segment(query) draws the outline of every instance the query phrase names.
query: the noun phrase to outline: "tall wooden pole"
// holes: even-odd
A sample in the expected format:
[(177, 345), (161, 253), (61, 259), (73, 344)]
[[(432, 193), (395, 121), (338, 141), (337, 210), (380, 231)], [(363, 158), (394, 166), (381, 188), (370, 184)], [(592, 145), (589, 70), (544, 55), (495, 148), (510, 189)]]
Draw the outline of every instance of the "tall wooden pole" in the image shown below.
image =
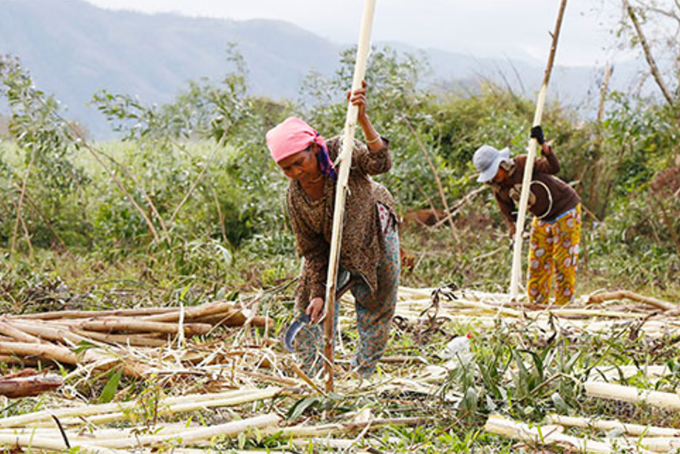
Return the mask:
[[(330, 393), (333, 389), (334, 350), (333, 346), (336, 291), (346, 196), (358, 115), (358, 107), (348, 102), (347, 116), (344, 131), (342, 152), (339, 157), (339, 167), (337, 180), (332, 233), (332, 239), (330, 247), (329, 266), (327, 274), (325, 324), (325, 337), (324, 348), (326, 379), (326, 391)], [(356, 61), (352, 85), (352, 92), (361, 88), (365, 74), (369, 50), (376, 0), (365, 0), (363, 16), (357, 49)]]
[[(532, 138), (529, 143), (526, 163), (524, 171), (516, 228), (513, 252), (512, 275), (511, 274), (510, 294), (512, 299), (516, 300), (518, 296), (519, 282), (521, 274), (522, 237), (524, 229), (525, 220), (535, 157), (537, 146), (537, 140)], [(552, 35), (552, 43), (542, 85), (538, 95), (533, 125), (538, 127), (541, 123), (547, 89), (555, 58), (560, 30), (566, 6), (567, 0), (562, 0), (561, 2), (555, 29)]]

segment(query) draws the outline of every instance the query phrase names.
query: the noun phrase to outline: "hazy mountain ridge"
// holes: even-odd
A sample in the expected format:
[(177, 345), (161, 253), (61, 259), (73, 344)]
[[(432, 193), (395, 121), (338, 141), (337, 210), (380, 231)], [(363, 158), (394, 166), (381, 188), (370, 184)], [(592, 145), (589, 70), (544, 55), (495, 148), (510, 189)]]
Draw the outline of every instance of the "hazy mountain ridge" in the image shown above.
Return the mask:
[[(38, 87), (55, 95), (68, 109), (66, 115), (85, 124), (97, 138), (107, 138), (113, 135), (103, 117), (95, 109), (86, 106), (96, 91), (104, 87), (110, 91), (137, 95), (146, 103), (168, 102), (190, 80), (205, 78), (219, 80), (230, 68), (226, 51), (229, 43), (237, 43), (237, 49), (245, 58), (249, 72), (248, 83), (252, 93), (277, 99), (296, 98), (302, 78), (312, 70), (329, 75), (337, 68), (339, 52), (345, 47), (331, 42), (289, 23), (269, 20), (236, 21), (220, 19), (192, 18), (171, 14), (149, 14), (105, 10), (79, 0), (0, 0), (0, 52), (18, 55), (31, 73)], [(446, 81), (487, 78), (531, 96), (537, 89), (543, 74), (541, 66), (526, 62), (474, 57), (428, 48), (425, 52), (433, 70), (432, 80)], [(588, 97), (588, 89), (596, 88), (596, 68), (557, 68), (550, 92), (578, 104)], [(413, 51), (417, 49), (398, 43), (390, 43), (396, 50)]]

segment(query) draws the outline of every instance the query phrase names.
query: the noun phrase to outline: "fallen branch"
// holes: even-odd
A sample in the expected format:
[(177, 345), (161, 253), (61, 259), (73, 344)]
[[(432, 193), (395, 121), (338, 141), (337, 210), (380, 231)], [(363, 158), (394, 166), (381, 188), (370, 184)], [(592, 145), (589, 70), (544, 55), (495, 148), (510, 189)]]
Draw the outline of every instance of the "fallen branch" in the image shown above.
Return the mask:
[(38, 374), (36, 370), (27, 369), (14, 374), (8, 375), (0, 378), (0, 395), (12, 398), (16, 398), (32, 396), (36, 396), (46, 392), (53, 391), (62, 386), (63, 382), (61, 375), (55, 374)]

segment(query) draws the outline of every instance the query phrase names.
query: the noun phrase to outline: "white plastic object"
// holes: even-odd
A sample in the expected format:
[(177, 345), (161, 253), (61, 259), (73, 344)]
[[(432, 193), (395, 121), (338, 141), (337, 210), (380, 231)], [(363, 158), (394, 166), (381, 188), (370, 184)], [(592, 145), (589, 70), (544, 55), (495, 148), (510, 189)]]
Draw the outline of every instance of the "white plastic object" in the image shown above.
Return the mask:
[(471, 357), (470, 348), (470, 333), (465, 335), (461, 335), (454, 338), (449, 342), (443, 351), (441, 355), (442, 359), (456, 359), (458, 358), (467, 360)]

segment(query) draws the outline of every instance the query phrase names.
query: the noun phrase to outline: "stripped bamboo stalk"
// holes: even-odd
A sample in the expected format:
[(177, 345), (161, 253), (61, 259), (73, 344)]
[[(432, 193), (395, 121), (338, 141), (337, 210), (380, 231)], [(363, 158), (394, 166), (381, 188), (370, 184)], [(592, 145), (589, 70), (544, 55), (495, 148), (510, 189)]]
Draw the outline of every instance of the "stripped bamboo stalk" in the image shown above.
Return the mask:
[(600, 382), (588, 381), (584, 385), (587, 396), (623, 401), (636, 404), (641, 403), (645, 403), (660, 408), (668, 410), (680, 410), (680, 396), (674, 393), (645, 390), (630, 386), (625, 386)]
[(13, 326), (9, 323), (5, 323), (4, 321), (0, 321), (0, 334), (7, 336), (21, 342), (30, 343), (42, 343), (40, 338), (29, 334)]
[(52, 360), (65, 364), (77, 365), (78, 361), (77, 355), (68, 348), (51, 344), (43, 344), (16, 342), (0, 342), (0, 354), (9, 355), (24, 356), (29, 357), (34, 356)]
[[(353, 150), (355, 133), (358, 115), (358, 108), (348, 101), (348, 106), (343, 139), (343, 146), (339, 158), (340, 163), (337, 181), (329, 259), (327, 278), (325, 305), (325, 335), (324, 348), (326, 380), (326, 391), (331, 392), (334, 386), (333, 382), (334, 358), (333, 346), (334, 336), (334, 316), (336, 291), (344, 217), (345, 203)], [(351, 93), (361, 88), (365, 73), (370, 47), (370, 39), (374, 17), (376, 0), (365, 0), (363, 16), (358, 44)]]
[[(109, 319), (96, 319), (88, 321), (80, 322), (76, 325), (85, 330), (105, 332), (123, 331), (142, 332), (149, 332), (171, 334), (177, 334), (180, 328), (177, 324), (147, 321), (134, 319), (117, 319), (111, 318)], [(188, 336), (207, 334), (212, 327), (208, 324), (192, 323), (183, 325), (184, 334)]]
[(300, 448), (307, 448), (310, 446), (331, 449), (335, 449), (350, 450), (357, 443), (353, 440), (318, 438), (309, 438), (305, 439), (292, 439), (291, 444)]
[[(244, 313), (240, 311), (232, 311), (205, 317), (198, 318), (194, 320), (195, 322), (206, 323), (216, 326), (223, 325), (229, 327), (235, 327), (244, 326), (248, 320), (248, 319)], [(250, 320), (250, 325), (260, 328), (263, 328), (275, 326), (274, 320), (265, 316), (255, 316)]]
[(636, 293), (624, 290), (617, 291), (595, 294), (589, 296), (586, 304), (598, 304), (607, 301), (625, 299), (640, 302), (663, 311), (672, 311), (680, 308), (677, 304), (674, 304), (638, 294)]
[(123, 373), (127, 376), (138, 378), (143, 376), (147, 369), (147, 365), (130, 363), (121, 358), (95, 349), (89, 349), (84, 352), (81, 359), (68, 348), (51, 344), (43, 344), (12, 342), (0, 342), (0, 354), (22, 356), (35, 356), (65, 364), (76, 366), (80, 364), (92, 363), (96, 368), (106, 370), (123, 363)]
[[(531, 427), (527, 424), (507, 419), (500, 416), (490, 416), (484, 428), (488, 432), (504, 436), (510, 438), (547, 446), (551, 446), (555, 445), (580, 452), (599, 454), (612, 454), (617, 452), (612, 444), (589, 439), (565, 435), (560, 432), (560, 426), (543, 426)], [(633, 445), (628, 447), (634, 452), (641, 454), (649, 454), (653, 452)]]
[[(204, 411), (211, 408), (226, 407), (235, 406), (266, 399), (273, 397), (279, 393), (279, 391), (265, 390), (258, 390), (258, 391), (234, 397), (197, 402), (188, 402), (159, 406), (157, 412), (158, 416), (172, 415), (197, 411)], [(86, 418), (88, 424), (92, 424), (97, 425), (129, 420), (134, 420), (134, 415), (131, 415), (129, 411), (118, 411), (110, 413), (100, 414), (92, 416)], [(60, 420), (63, 426), (79, 426), (85, 424), (81, 417)]]
[[(20, 320), (12, 319), (10, 322), (9, 318), (6, 322), (19, 329), (31, 335), (47, 340), (70, 343), (74, 345), (83, 342), (91, 341), (84, 337), (74, 333), (63, 327), (36, 320)], [(104, 345), (99, 344), (99, 346), (104, 347)]]
[(629, 435), (651, 437), (680, 437), (680, 429), (650, 426), (635, 424), (623, 423), (618, 420), (605, 420), (594, 418), (571, 417), (552, 414), (547, 417), (547, 421), (552, 424), (558, 424), (564, 426), (586, 428), (593, 428), (604, 431), (617, 430)]
[(369, 428), (372, 430), (382, 428), (386, 426), (420, 426), (432, 422), (432, 418), (389, 418), (385, 419), (379, 419), (357, 422), (327, 424), (315, 426), (307, 426), (301, 425), (283, 428), (278, 431), (284, 438), (304, 438), (334, 436), (356, 432)]
[(125, 309), (92, 311), (82, 311), (78, 310), (68, 311), (60, 311), (29, 314), (24, 314), (13, 316), (10, 318), (23, 319), (39, 319), (43, 320), (62, 319), (68, 319), (91, 318), (97, 316), (103, 317), (106, 316), (140, 316), (160, 314), (174, 311), (178, 308), (168, 308), (154, 307), (152, 308)]
[(74, 332), (86, 338), (105, 343), (126, 346), (126, 345), (142, 347), (164, 347), (168, 345), (168, 341), (157, 337), (140, 334), (124, 334), (120, 335), (108, 334), (104, 334), (100, 332), (76, 330)]
[[(529, 142), (526, 162), (523, 176), (522, 187), (519, 204), (514, 242), (511, 280), (510, 287), (510, 298), (517, 301), (519, 290), (519, 285), (521, 269), (522, 242), (530, 189), (530, 185), (533, 174), (533, 168), (537, 145), (537, 140), (532, 138)], [(549, 57), (542, 84), (537, 100), (535, 113), (532, 126), (541, 126), (543, 112), (547, 90), (556, 54), (558, 41), (567, 1), (568, 0), (561, 0), (560, 7), (554, 31), (552, 35), (552, 40)]]
[[(6, 447), (23, 448), (42, 449), (63, 452), (67, 451), (67, 447), (62, 438), (46, 438), (30, 435), (10, 435), (0, 434), (0, 445)], [(85, 452), (93, 454), (122, 454), (123, 451), (100, 447), (93, 444), (80, 442), (71, 443), (71, 448), (77, 448)]]
[(240, 374), (246, 376), (258, 379), (265, 382), (269, 382), (276, 383), (280, 385), (289, 386), (297, 386), (301, 384), (299, 382), (288, 378), (278, 377), (273, 376), (257, 372), (247, 371), (240, 371)]
[[(278, 387), (271, 387), (263, 389), (245, 388), (238, 390), (219, 393), (203, 394), (193, 394), (165, 399), (159, 404), (159, 409), (165, 409), (176, 413), (178, 408), (185, 412), (206, 408), (221, 406), (226, 402), (230, 405), (235, 405), (267, 399), (281, 393), (282, 389)], [(126, 402), (95, 405), (86, 405), (75, 407), (44, 410), (0, 419), (0, 427), (23, 427), (43, 421), (48, 421), (52, 424), (52, 416), (57, 417), (64, 423), (69, 418), (74, 418), (75, 423), (81, 425), (86, 423), (80, 418), (86, 418), (104, 415), (109, 419), (113, 413), (123, 415), (127, 411), (133, 409), (138, 403), (134, 401)], [(215, 405), (216, 401), (220, 403)]]
[[(223, 315), (235, 312), (241, 312), (241, 310), (232, 303), (221, 301), (185, 308), (184, 313), (185, 320), (192, 320), (198, 318), (222, 314)], [(150, 315), (144, 317), (143, 320), (147, 321), (176, 323), (179, 319), (179, 308), (173, 308), (174, 310), (166, 313)]]
[(262, 429), (277, 425), (281, 419), (278, 415), (272, 413), (264, 415), (261, 415), (246, 419), (208, 427), (196, 428), (178, 432), (159, 435), (152, 435), (140, 436), (133, 438), (123, 439), (98, 440), (100, 446), (119, 449), (132, 448), (139, 446), (155, 446), (172, 441), (177, 441), (184, 446), (194, 444), (201, 441), (210, 441), (211, 438), (218, 437), (233, 438), (250, 429)]

